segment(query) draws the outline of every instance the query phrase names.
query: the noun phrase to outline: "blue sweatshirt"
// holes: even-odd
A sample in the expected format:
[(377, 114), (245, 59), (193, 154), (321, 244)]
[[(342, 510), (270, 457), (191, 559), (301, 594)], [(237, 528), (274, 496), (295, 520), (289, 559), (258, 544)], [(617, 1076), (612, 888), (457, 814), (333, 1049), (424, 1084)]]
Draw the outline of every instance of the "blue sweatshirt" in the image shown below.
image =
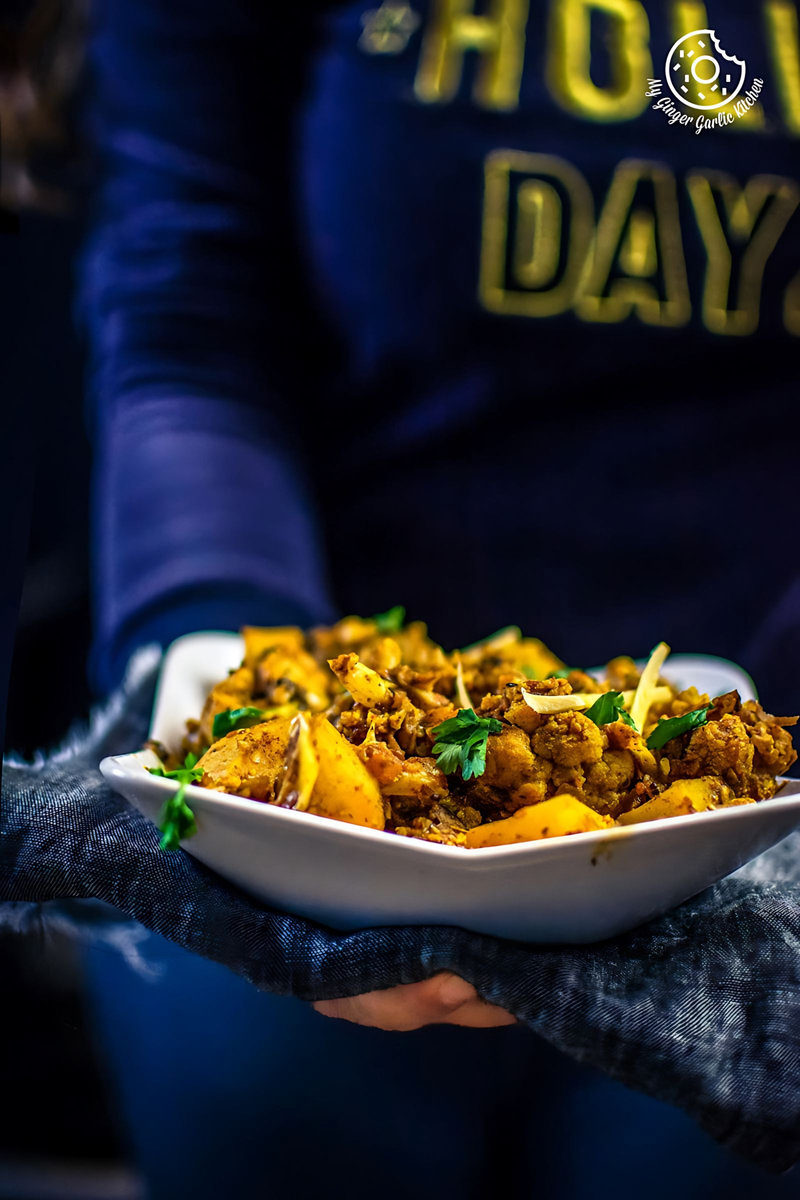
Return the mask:
[[(510, 621), (545, 639), (573, 665), (591, 665), (617, 653), (645, 654), (655, 641), (737, 659), (755, 673), (766, 703), (791, 706), (800, 658), (800, 572), (796, 563), (798, 337), (800, 333), (800, 38), (796, 3), (729, 0), (709, 14), (702, 4), (647, 0), (433, 0), (417, 3), (268, 6), (242, 0), (97, 0), (92, 41), (91, 127), (104, 163), (93, 234), (84, 256), (81, 300), (92, 343), (92, 422), (95, 440), (96, 679), (113, 683), (135, 645), (201, 628), (234, 628), (246, 622), (313, 622), (402, 603), (442, 641), (459, 645)], [(715, 82), (735, 96), (725, 109), (708, 107)]]

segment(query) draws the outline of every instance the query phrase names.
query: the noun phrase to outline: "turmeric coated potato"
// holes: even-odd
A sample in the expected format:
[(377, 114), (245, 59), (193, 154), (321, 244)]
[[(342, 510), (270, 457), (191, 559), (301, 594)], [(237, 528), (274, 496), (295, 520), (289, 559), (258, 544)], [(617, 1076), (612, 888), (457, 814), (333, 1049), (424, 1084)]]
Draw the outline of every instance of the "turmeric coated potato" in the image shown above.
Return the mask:
[(214, 743), (197, 763), (203, 772), (200, 782), (203, 787), (215, 789), (250, 798), (267, 801), (274, 801), (283, 773), (292, 719), (286, 717), (277, 717), (252, 727), (233, 731)]
[(244, 642), (244, 665), (254, 670), (259, 661), (268, 651), (280, 648), (289, 653), (301, 650), (305, 641), (303, 631), (298, 627), (262, 627), (244, 626), (241, 631)]
[(329, 702), (329, 676), (316, 663), (312, 656), (302, 649), (294, 649), (281, 646), (265, 652), (255, 668), (255, 679), (260, 690), (264, 692), (269, 704), (275, 705), (295, 701), (314, 710), (324, 710)]
[[(351, 746), (322, 714), (304, 713), (294, 718), (277, 717), (249, 728), (233, 731), (214, 743), (197, 764), (203, 770), (201, 786), (272, 803), (277, 801), (315, 814), (374, 828), (384, 829), (384, 809), (379, 786)], [(287, 774), (287, 764), (304, 768)]]
[(614, 824), (609, 818), (602, 816), (569, 794), (561, 794), (541, 803), (521, 808), (509, 818), (484, 824), (466, 833), (466, 847), (471, 848), (489, 847), (567, 835), (604, 829)]
[(733, 804), (752, 803), (748, 798), (737, 799), (727, 785), (723, 784), (719, 778), (705, 777), (700, 779), (680, 780), (671, 785), (660, 794), (641, 806), (619, 816), (618, 821), (619, 825), (629, 825), (643, 822), (695, 813)]
[(202, 743), (207, 745), (213, 741), (212, 731), (214, 718), (217, 713), (248, 706), (252, 703), (252, 696), (254, 681), (253, 671), (245, 666), (241, 666), (220, 682), (209, 693), (200, 719), (199, 734)]
[(368, 827), (382, 830), (385, 824), (384, 811), (380, 788), (357, 754), (355, 750), (322, 714), (308, 716), (308, 726), (312, 743), (318, 762), (318, 772), (307, 810), (312, 813)]

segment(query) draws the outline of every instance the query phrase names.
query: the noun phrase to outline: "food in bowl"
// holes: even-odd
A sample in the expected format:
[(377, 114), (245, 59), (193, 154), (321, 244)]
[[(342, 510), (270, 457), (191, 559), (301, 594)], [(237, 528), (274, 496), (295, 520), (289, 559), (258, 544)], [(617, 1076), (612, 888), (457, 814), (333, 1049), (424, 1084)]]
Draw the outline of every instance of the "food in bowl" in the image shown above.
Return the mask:
[(713, 699), (691, 687), (680, 691), (661, 675), (670, 648), (660, 642), (641, 671), (630, 657), (615, 657), (600, 674), (569, 668), (542, 643), (512, 626), (464, 650), (448, 652), (431, 640), (422, 621), (405, 624), (400, 608), (371, 619), (352, 617), (306, 633), (295, 627), (243, 629), (243, 663), (209, 691), (202, 713), (190, 721), (179, 755), (153, 744), (164, 765), (156, 770), (182, 783), (162, 813), (163, 845), (170, 847), (192, 832), (193, 819), (184, 790), (188, 784), (422, 840), (473, 849), (580, 833), (769, 799), (797, 756), (788, 729), (798, 718), (770, 716), (755, 699), (743, 703), (735, 690)]

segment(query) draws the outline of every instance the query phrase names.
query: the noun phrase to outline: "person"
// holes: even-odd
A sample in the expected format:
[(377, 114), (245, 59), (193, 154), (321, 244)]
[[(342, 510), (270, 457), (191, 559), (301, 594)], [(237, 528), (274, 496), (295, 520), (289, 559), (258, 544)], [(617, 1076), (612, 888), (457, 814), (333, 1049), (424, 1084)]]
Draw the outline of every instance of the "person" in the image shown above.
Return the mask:
[[(94, 436), (95, 680), (111, 690), (138, 648), (198, 629), (325, 621), (337, 613), (380, 611), (401, 600), (446, 645), (464, 644), (512, 619), (584, 667), (620, 652), (644, 653), (657, 640), (738, 660), (756, 677), (768, 708), (793, 708), (799, 577), (789, 549), (798, 503), (793, 482), (799, 197), (795, 148), (800, 102), (785, 47), (796, 40), (794, 5), (729, 3), (721, 40), (765, 86), (734, 124), (702, 131), (670, 122), (646, 95), (677, 38), (707, 23), (698, 6), (635, 0), (499, 0), (486, 10), (455, 2), (309, 5), (300, 10), (198, 0), (165, 7), (148, 1), (94, 6), (89, 123), (104, 164), (95, 222), (81, 272), (80, 306), (91, 340), (91, 418)], [(97, 1024), (152, 1196), (256, 1195), (274, 1185), (343, 1195), (492, 1194), (587, 1195), (599, 1170), (620, 1197), (639, 1192), (643, 1170), (654, 1194), (750, 1194), (756, 1176), (722, 1156), (679, 1114), (565, 1062), (453, 975), (317, 1004), (331, 1022), (293, 1001), (269, 996), (152, 935), (138, 947), (139, 970), (103, 949), (91, 953), (90, 973)], [(507, 1029), (442, 1029), (431, 1022), (462, 1022)]]

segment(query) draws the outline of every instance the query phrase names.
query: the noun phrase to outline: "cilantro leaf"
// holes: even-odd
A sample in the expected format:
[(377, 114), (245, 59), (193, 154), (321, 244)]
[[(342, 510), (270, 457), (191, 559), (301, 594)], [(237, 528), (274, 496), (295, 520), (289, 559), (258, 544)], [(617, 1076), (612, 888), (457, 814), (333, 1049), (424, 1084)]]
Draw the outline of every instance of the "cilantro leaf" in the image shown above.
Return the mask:
[(462, 746), (458, 743), (437, 743), (434, 749), (437, 759), (438, 766), (446, 774), (453, 774), (460, 770), (462, 763)]
[(275, 715), (275, 710), (265, 710), (251, 706), (226, 710), (215, 714), (212, 727), (212, 735), (215, 740), (223, 737), (229, 732), (255, 725)]
[(177, 792), (166, 801), (159, 816), (158, 826), (161, 831), (160, 848), (165, 851), (178, 849), (181, 840), (192, 836), (198, 832), (194, 814), (185, 801), (186, 783), (182, 783)]
[(502, 731), (502, 722), (493, 718), (479, 718), (473, 709), (461, 709), (456, 716), (445, 721), (434, 728), (434, 739), (433, 751), (440, 769), (446, 774), (455, 774), (459, 769), (465, 781), (483, 774), (485, 770), (488, 735)]
[(165, 801), (158, 819), (158, 826), (162, 834), (160, 845), (161, 850), (173, 850), (178, 848), (181, 840), (193, 836), (197, 831), (194, 814), (185, 800), (186, 787), (202, 777), (203, 769), (196, 766), (198, 760), (196, 755), (190, 752), (186, 756), (183, 766), (167, 772), (163, 767), (147, 768), (150, 773), (158, 777), (177, 780), (180, 785), (177, 791)]
[(402, 628), (405, 621), (406, 610), (404, 606), (399, 605), (391, 608), (384, 613), (376, 614), (372, 619), (375, 623), (379, 633), (383, 636), (387, 636), (399, 632)]
[(669, 741), (676, 737), (698, 728), (706, 724), (708, 713), (713, 706), (709, 705), (702, 708), (694, 710), (681, 716), (672, 718), (661, 718), (647, 739), (647, 747), (652, 750), (660, 749)]
[(203, 769), (197, 767), (198, 757), (195, 753), (189, 752), (186, 756), (183, 765), (173, 770), (167, 771), (162, 766), (146, 768), (154, 776), (171, 779), (176, 779), (182, 782), (192, 782), (202, 777)]
[(636, 730), (636, 725), (632, 717), (624, 708), (624, 699), (622, 693), (614, 691), (601, 694), (598, 698), (583, 714), (599, 726), (611, 724), (621, 720)]
[(566, 666), (549, 673), (545, 678), (552, 679), (562, 679), (567, 678), (574, 669)]

